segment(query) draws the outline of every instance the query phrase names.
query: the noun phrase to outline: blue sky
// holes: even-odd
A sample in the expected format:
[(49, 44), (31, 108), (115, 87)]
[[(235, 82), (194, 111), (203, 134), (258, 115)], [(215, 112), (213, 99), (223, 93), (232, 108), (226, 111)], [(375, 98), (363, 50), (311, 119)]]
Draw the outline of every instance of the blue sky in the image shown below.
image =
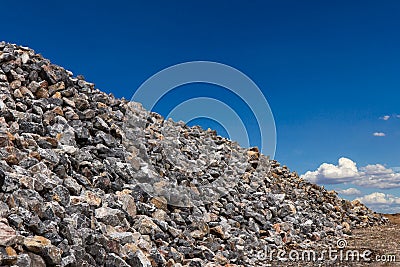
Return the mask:
[[(263, 92), (274, 114), (277, 131), (277, 142), (276, 159), (302, 174), (308, 171), (314, 171), (324, 162), (338, 165), (338, 159), (344, 157), (356, 162), (358, 168), (379, 164), (387, 168), (400, 167), (400, 120), (397, 116), (400, 112), (399, 102), (400, 98), (400, 1), (253, 1), (249, 4), (245, 1), (117, 1), (93, 1), (23, 1), (2, 3), (2, 24), (0, 36), (3, 40), (31, 47), (55, 63), (84, 76), (102, 90), (129, 99), (138, 87), (152, 75), (169, 66), (187, 61), (204, 60), (220, 62), (232, 66), (249, 76)], [(323, 170), (312, 178), (327, 184), (328, 188), (345, 189), (353, 187), (361, 191), (360, 196), (382, 191), (388, 206), (399, 211), (400, 182), (394, 168), (392, 177), (396, 182), (389, 188), (367, 187), (353, 181), (338, 182)], [(193, 92), (206, 92), (211, 87), (195, 85), (181, 94), (172, 94), (172, 100), (184, 96), (190, 97)], [(373, 136), (382, 132), (386, 136)], [(383, 119), (385, 115), (391, 116), (388, 120)], [(216, 124), (208, 123), (213, 127), (220, 127)]]

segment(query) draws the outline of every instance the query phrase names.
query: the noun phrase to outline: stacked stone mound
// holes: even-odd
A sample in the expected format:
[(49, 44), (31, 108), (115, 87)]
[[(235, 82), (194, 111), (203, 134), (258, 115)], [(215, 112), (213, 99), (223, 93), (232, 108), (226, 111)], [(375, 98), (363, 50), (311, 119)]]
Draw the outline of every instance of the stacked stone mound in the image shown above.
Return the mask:
[[(212, 131), (164, 120), (161, 116), (144, 110), (139, 104), (117, 99), (98, 90), (91, 84), (36, 54), (31, 49), (2, 42), (0, 48), (0, 264), (7, 266), (237, 266), (261, 266), (265, 264), (255, 253), (260, 250), (283, 248), (303, 248), (331, 243), (335, 238), (351, 232), (351, 228), (386, 223), (384, 219), (361, 204), (340, 199), (335, 193), (303, 180), (295, 173), (262, 155), (255, 149), (240, 148), (237, 144), (218, 136)], [(203, 182), (217, 179), (223, 174), (237, 178), (237, 184), (223, 189), (225, 194), (215, 201), (196, 200), (196, 205), (189, 207), (178, 207), (170, 205), (168, 196), (153, 196), (143, 190), (138, 181), (146, 182), (149, 172), (149, 165), (162, 181), (177, 182), (194, 190)], [(130, 138), (124, 129), (129, 111), (130, 127), (142, 137)], [(176, 131), (176, 138), (164, 138), (164, 133)], [(135, 130), (135, 121), (145, 123), (144, 127), (138, 125)]]

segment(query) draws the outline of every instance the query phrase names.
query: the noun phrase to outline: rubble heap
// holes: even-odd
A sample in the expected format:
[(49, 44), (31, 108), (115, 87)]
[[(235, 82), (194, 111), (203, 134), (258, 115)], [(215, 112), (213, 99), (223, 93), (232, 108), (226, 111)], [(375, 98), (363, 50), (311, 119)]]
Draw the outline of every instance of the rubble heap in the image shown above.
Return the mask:
[[(340, 199), (335, 192), (303, 180), (294, 172), (261, 154), (256, 148), (245, 149), (211, 131), (163, 119), (160, 115), (145, 110), (139, 104), (119, 99), (95, 89), (94, 85), (49, 61), (28, 48), (2, 42), (0, 50), (0, 265), (27, 266), (260, 266), (266, 263), (255, 255), (257, 251), (268, 249), (304, 248), (332, 243), (338, 237), (351, 233), (352, 228), (381, 224), (387, 221), (360, 203)], [(157, 193), (168, 183), (177, 183), (200, 195), (201, 185), (212, 183), (222, 177), (235, 178), (235, 183), (228, 187), (220, 186), (221, 196), (216, 199), (198, 198), (189, 206), (170, 205), (178, 194), (152, 194), (142, 186), (156, 175), (157, 181), (149, 186)]]

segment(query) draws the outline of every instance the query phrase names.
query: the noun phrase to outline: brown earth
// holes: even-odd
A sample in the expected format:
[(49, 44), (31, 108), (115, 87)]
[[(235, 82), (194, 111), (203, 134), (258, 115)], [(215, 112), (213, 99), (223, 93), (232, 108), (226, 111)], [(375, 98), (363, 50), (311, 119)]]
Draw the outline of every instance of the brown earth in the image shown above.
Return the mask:
[[(367, 250), (372, 251), (371, 259), (382, 259), (392, 257), (390, 262), (379, 262), (375, 260), (369, 263), (364, 262), (363, 264), (354, 264), (351, 266), (400, 266), (400, 214), (385, 214), (384, 216), (388, 218), (391, 223), (384, 226), (378, 226), (353, 230), (352, 236), (348, 240), (348, 249)], [(395, 257), (395, 261), (393, 263), (393, 256)]]
[[(390, 220), (390, 223), (386, 225), (355, 229), (351, 232), (353, 233), (345, 238), (341, 238), (347, 242), (341, 258), (346, 259), (346, 254), (350, 251), (358, 251), (360, 255), (366, 251), (370, 251), (371, 253), (368, 257), (371, 261), (365, 261), (360, 256), (359, 260), (353, 260), (351, 254), (349, 254), (348, 260), (339, 261), (339, 260), (327, 262), (327, 261), (315, 263), (305, 261), (291, 262), (292, 263), (286, 262), (274, 261), (263, 266), (299, 266), (339, 267), (384, 266), (400, 266), (400, 214), (385, 214), (384, 216)], [(339, 252), (334, 252), (333, 255), (337, 255), (338, 259), (340, 259)], [(336, 246), (329, 246), (333, 249), (339, 251)], [(321, 255), (321, 251), (317, 248), (317, 255)]]
[(389, 219), (392, 223), (399, 224), (400, 224), (400, 213), (396, 213), (398, 214), (384, 214), (385, 217)]

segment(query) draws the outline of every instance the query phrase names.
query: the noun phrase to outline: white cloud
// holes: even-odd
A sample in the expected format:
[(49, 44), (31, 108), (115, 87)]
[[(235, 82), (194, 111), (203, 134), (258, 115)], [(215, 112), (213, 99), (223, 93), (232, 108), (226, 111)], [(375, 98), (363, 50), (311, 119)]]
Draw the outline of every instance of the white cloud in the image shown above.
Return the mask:
[(386, 115), (380, 118), (384, 120), (386, 121), (389, 120), (391, 116), (390, 115)]
[(357, 180), (355, 184), (366, 187), (374, 187), (382, 189), (396, 188), (400, 187), (400, 172), (397, 172), (380, 164), (373, 165), (368, 165), (364, 167), (360, 168), (360, 173), (359, 171), (360, 176), (358, 180)]
[(385, 194), (380, 192), (375, 192), (368, 195), (358, 198), (356, 199), (358, 200), (372, 209), (378, 212), (389, 213), (396, 213), (400, 212), (400, 197), (397, 197), (389, 194)]
[(358, 170), (356, 166), (356, 163), (351, 160), (343, 157), (339, 159), (337, 166), (332, 164), (324, 163), (315, 171), (308, 171), (301, 177), (315, 183), (322, 183), (333, 184), (342, 183), (350, 181), (355, 177), (358, 176)]
[(347, 196), (352, 196), (361, 195), (361, 191), (355, 188), (347, 188), (349, 189), (340, 190), (336, 191), (340, 194)]
[(400, 172), (397, 172), (380, 164), (368, 165), (364, 167), (358, 168), (355, 162), (347, 158), (340, 158), (337, 165), (324, 163), (315, 171), (309, 171), (302, 175), (302, 178), (314, 183), (325, 184), (343, 184), (350, 183), (365, 187), (384, 189), (395, 188), (400, 188)]
[(386, 134), (382, 132), (377, 132), (373, 133), (373, 136), (379, 137), (383, 137), (387, 135)]
[(396, 197), (392, 195), (379, 192), (375, 192), (368, 195), (366, 195), (356, 199), (358, 200), (365, 204), (396, 204), (400, 205), (400, 197)]

